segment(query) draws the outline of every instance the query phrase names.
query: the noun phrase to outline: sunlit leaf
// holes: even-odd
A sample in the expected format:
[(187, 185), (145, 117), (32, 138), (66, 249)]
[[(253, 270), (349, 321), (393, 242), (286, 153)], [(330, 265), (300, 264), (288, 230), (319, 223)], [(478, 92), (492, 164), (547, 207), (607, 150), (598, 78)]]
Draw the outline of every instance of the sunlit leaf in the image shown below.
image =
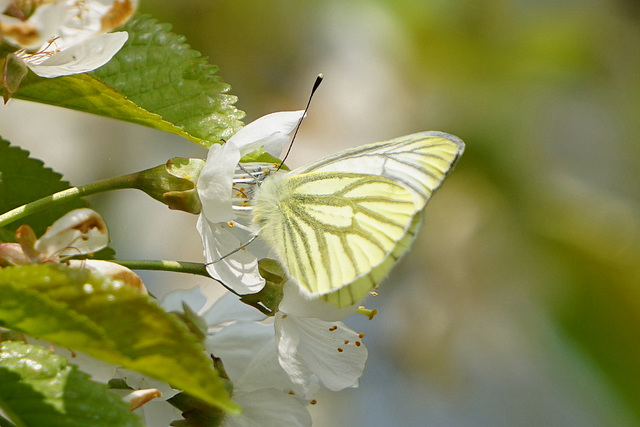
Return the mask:
[(140, 420), (118, 396), (108, 390), (106, 385), (91, 381), (88, 375), (79, 371), (76, 366), (68, 363), (66, 359), (40, 347), (13, 341), (0, 342), (0, 408), (18, 425), (27, 427), (56, 426), (129, 427), (142, 426)]
[(218, 375), (200, 343), (177, 318), (165, 312), (147, 297), (119, 282), (78, 269), (73, 269), (58, 265), (32, 265), (0, 269), (0, 325), (76, 350), (84, 352), (96, 358), (134, 370), (171, 384), (213, 405), (230, 411), (236, 408), (229, 398), (225, 383)]
[(109, 63), (89, 74), (68, 76), (51, 79), (40, 78), (30, 73), (24, 81), (15, 97), (88, 112), (144, 125), (183, 136), (206, 147), (222, 139), (227, 139), (242, 126), (240, 120), (245, 114), (234, 107), (236, 97), (226, 94), (230, 87), (217, 75), (217, 68), (207, 63), (204, 57), (184, 43), (184, 37), (171, 33), (169, 24), (160, 24), (147, 16), (137, 16), (123, 27), (129, 34), (128, 41)]

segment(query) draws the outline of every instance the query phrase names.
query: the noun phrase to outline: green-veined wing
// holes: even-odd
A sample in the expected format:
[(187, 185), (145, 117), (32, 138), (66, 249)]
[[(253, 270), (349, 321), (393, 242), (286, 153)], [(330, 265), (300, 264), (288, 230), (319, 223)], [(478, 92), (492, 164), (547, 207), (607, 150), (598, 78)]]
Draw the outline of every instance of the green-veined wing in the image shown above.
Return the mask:
[(270, 177), (263, 183), (254, 200), (254, 220), (260, 228), (259, 234), (274, 248), (288, 273), (309, 294), (322, 296), (340, 308), (350, 305), (361, 299), (384, 278), (395, 262), (408, 248), (421, 222), (423, 208), (432, 193), (440, 184), (464, 149), (464, 143), (457, 137), (439, 132), (424, 132), (391, 140), (350, 149), (300, 168), (281, 176)]

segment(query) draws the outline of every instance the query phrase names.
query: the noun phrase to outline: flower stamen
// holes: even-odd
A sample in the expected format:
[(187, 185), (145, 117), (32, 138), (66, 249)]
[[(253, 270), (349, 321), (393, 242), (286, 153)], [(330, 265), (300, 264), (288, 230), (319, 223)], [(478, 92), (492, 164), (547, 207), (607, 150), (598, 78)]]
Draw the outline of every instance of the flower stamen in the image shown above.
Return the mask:
[(253, 209), (251, 201), (257, 189), (268, 175), (269, 175), (274, 167), (273, 163), (254, 162), (239, 164), (235, 172), (232, 183), (232, 208), (236, 213), (243, 214), (251, 213)]

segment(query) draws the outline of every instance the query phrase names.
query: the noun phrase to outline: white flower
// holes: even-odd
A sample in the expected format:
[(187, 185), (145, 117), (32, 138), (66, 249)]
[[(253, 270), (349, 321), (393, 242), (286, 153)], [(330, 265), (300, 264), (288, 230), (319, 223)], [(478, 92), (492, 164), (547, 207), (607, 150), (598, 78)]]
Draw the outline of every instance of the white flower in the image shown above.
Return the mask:
[(368, 351), (362, 340), (364, 335), (356, 332), (339, 320), (346, 318), (355, 312), (355, 307), (339, 309), (321, 300), (309, 300), (294, 282), (288, 281), (284, 287), (284, 295), (280, 305), (280, 310), (275, 317), (275, 331), (279, 362), (288, 374), (292, 382), (307, 395), (313, 385), (313, 378), (317, 378), (328, 390), (337, 391), (347, 388), (358, 387), (360, 377), (363, 373), (368, 355)]
[(233, 188), (237, 165), (241, 157), (262, 147), (271, 155), (277, 157), (302, 117), (303, 111), (274, 113), (260, 118), (241, 129), (223, 145), (211, 146), (206, 163), (200, 174), (197, 186), (198, 194), (202, 204), (202, 211), (198, 219), (197, 228), (202, 238), (207, 264), (207, 270), (213, 278), (221, 281), (240, 294), (254, 293), (260, 291), (264, 286), (264, 280), (258, 272), (258, 260), (267, 256), (269, 250), (259, 238), (246, 248), (224, 257), (249, 241), (252, 237), (250, 209), (244, 214), (242, 210), (233, 208), (234, 204), (239, 205), (247, 201), (249, 188), (257, 183), (248, 182), (245, 188)]
[(109, 240), (107, 228), (105, 222), (99, 214), (91, 209), (84, 208), (72, 210), (53, 223), (34, 245), (35, 250), (39, 252), (48, 259), (73, 255), (86, 254), (99, 250), (107, 246)]
[(208, 351), (222, 361), (225, 371), (234, 385), (232, 397), (243, 409), (242, 414), (235, 416), (227, 415), (222, 423), (224, 427), (265, 426), (311, 426), (311, 418), (305, 406), (309, 402), (290, 391), (295, 391), (295, 386), (278, 362), (275, 345), (273, 325), (256, 320), (264, 320), (265, 316), (255, 310), (239, 302), (235, 296), (228, 294), (209, 307), (205, 298), (200, 292), (198, 287), (188, 291), (176, 291), (166, 295), (161, 304), (167, 310), (180, 307), (183, 302), (196, 312), (208, 323), (208, 336), (205, 343)]
[[(176, 301), (183, 301), (202, 316), (209, 327), (210, 335), (206, 342), (208, 350), (223, 361), (224, 367), (235, 386), (234, 397), (236, 392), (246, 393), (264, 389), (275, 389), (284, 392), (291, 391), (300, 398), (310, 402), (321, 384), (330, 390), (335, 391), (358, 386), (358, 380), (363, 372), (368, 353), (362, 341), (362, 336), (339, 321), (328, 321), (281, 312), (276, 314), (275, 322), (246, 305), (239, 302), (236, 297), (230, 294), (222, 298), (210, 308), (206, 308), (205, 299), (197, 290), (177, 291), (167, 295), (166, 300), (174, 300), (167, 306), (176, 308), (180, 306)], [(285, 284), (285, 293), (297, 289), (296, 284)], [(304, 299), (298, 296), (303, 304)], [(167, 305), (163, 299), (163, 307)]]
[(39, 5), (32, 11), (32, 3), (18, 0), (11, 1), (1, 0), (0, 8), (0, 35), (4, 41), (20, 49), (16, 54), (33, 72), (40, 76), (49, 78), (86, 72), (93, 70), (105, 64), (119, 51), (128, 38), (128, 34), (124, 32), (106, 33), (112, 29), (123, 24), (131, 17), (137, 6), (137, 0), (55, 0)]
[[(21, 225), (15, 233), (20, 243), (0, 243), (0, 267), (44, 263), (59, 263), (69, 256), (89, 254), (106, 247), (109, 241), (108, 232), (105, 222), (98, 213), (90, 209), (84, 208), (73, 210), (56, 220), (37, 241), (33, 230), (27, 225)], [(71, 267), (89, 269), (115, 280), (119, 280), (132, 287), (142, 294), (146, 294), (147, 290), (139, 277), (133, 271), (119, 264), (100, 260), (70, 260), (65, 263)]]
[[(262, 146), (271, 150), (270, 154), (277, 156), (302, 117), (303, 111), (275, 113), (265, 116), (249, 124), (230, 139), (225, 145), (212, 147), (205, 166), (199, 178), (197, 187), (203, 208), (197, 225), (204, 244), (207, 262), (217, 261), (207, 266), (210, 275), (241, 294), (258, 292), (265, 284), (257, 269), (258, 260), (267, 256), (269, 252), (262, 240), (258, 238), (245, 248), (219, 260), (250, 240), (253, 236), (250, 207), (244, 213), (241, 208), (246, 205), (250, 190), (234, 188), (234, 176), (245, 172), (236, 172), (236, 165), (242, 156)], [(318, 380), (327, 388), (334, 391), (349, 387), (357, 387), (359, 378), (362, 374), (368, 354), (359, 334), (339, 321), (356, 312), (356, 305), (340, 309), (320, 299), (309, 299), (293, 281), (289, 279), (284, 288), (284, 295), (275, 318), (274, 329), (279, 364), (286, 372), (298, 392), (309, 399)], [(245, 169), (252, 166), (244, 164)]]

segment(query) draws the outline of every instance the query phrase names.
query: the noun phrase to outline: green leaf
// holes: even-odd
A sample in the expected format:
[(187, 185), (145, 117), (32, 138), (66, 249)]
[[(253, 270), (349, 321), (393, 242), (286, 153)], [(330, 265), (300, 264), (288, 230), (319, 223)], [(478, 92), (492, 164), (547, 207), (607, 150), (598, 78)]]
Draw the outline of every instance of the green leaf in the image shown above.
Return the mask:
[(141, 124), (183, 136), (206, 147), (222, 139), (227, 139), (243, 126), (240, 120), (245, 114), (235, 108), (236, 97), (225, 93), (231, 88), (217, 75), (217, 68), (206, 63), (206, 59), (186, 44), (183, 37), (170, 32), (170, 24), (159, 24), (148, 16), (138, 15), (121, 28), (129, 33), (128, 41), (109, 63), (91, 73), (50, 79), (40, 78), (31, 73), (25, 79), (15, 97), (33, 101), (51, 104)]
[[(262, 162), (267, 163), (273, 163), (275, 167), (283, 162), (281, 160), (273, 156), (264, 150), (264, 146), (247, 154), (241, 158), (240, 163)], [(283, 163), (280, 169), (286, 171), (291, 170)]]
[(218, 375), (200, 343), (176, 317), (165, 312), (146, 296), (140, 294), (119, 282), (79, 269), (73, 269), (58, 265), (31, 265), (0, 269), (0, 325), (80, 351), (102, 360), (122, 366), (166, 382), (224, 410), (236, 412), (237, 408), (231, 401), (225, 383)]
[(14, 341), (0, 342), (0, 407), (16, 425), (39, 427), (43, 426), (54, 427), (88, 426), (97, 427), (128, 427), (143, 426), (138, 417), (129, 410), (129, 405), (125, 403), (115, 394), (109, 391), (106, 385), (91, 381), (88, 375), (80, 371), (64, 358), (38, 346), (29, 345)]
[[(9, 142), (0, 137), (0, 214), (14, 208), (70, 187), (69, 183), (62, 180), (62, 176), (48, 168), (40, 161), (29, 157), (29, 152), (14, 146), (10, 146)], [(53, 222), (72, 209), (88, 206), (85, 201), (78, 199), (51, 208), (26, 217), (9, 225), (7, 229), (14, 231), (20, 224), (27, 223), (33, 228), (37, 235), (41, 235)]]

